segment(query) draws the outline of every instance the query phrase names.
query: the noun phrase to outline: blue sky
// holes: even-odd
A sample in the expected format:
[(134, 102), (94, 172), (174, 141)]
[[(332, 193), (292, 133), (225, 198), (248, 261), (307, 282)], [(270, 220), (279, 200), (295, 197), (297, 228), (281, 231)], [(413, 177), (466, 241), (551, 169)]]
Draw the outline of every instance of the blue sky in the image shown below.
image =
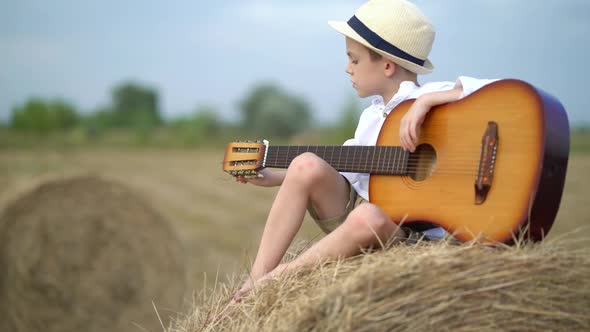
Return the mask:
[[(317, 120), (334, 121), (347, 97), (355, 95), (344, 69), (346, 62), (344, 38), (327, 25), (328, 20), (347, 20), (363, 2), (343, 0), (317, 1), (137, 1), (8, 0), (0, 2), (0, 119), (7, 119), (13, 105), (22, 103), (30, 96), (65, 98), (82, 110), (91, 110), (109, 102), (111, 88), (121, 81), (136, 80), (158, 88), (161, 98), (161, 109), (167, 117), (191, 112), (199, 104), (216, 105), (225, 118), (238, 117), (237, 104), (255, 83), (262, 81), (277, 82), (292, 93), (303, 96), (312, 104)], [(558, 97), (566, 107), (572, 122), (590, 122), (586, 84), (590, 71), (586, 62), (590, 57), (590, 1), (586, 0), (415, 0), (417, 4), (433, 22), (437, 30), (437, 37), (430, 58), (436, 67), (435, 73), (419, 77), (421, 82), (447, 80), (453, 81), (460, 75), (488, 78), (514, 77), (526, 80)]]

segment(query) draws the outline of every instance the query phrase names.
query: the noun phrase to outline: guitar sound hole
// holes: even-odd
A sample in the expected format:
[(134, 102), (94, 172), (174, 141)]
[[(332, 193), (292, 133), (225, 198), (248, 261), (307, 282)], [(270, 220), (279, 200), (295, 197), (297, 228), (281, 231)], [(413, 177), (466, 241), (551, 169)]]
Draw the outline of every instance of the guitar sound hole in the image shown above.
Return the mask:
[(432, 146), (428, 144), (421, 144), (416, 148), (415, 152), (410, 154), (407, 167), (409, 177), (416, 181), (422, 181), (429, 177), (433, 173), (436, 163), (436, 152)]

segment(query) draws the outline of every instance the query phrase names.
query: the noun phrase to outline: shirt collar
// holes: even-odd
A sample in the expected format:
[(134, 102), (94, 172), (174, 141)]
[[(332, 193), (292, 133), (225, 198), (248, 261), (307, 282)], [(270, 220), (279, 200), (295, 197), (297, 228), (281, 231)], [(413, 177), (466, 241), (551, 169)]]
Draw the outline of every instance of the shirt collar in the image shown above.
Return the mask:
[(399, 104), (403, 101), (407, 100), (411, 95), (418, 87), (414, 82), (410, 81), (403, 81), (400, 86), (397, 92), (385, 106), (382, 96), (376, 96), (372, 101), (372, 105), (378, 107), (379, 111), (388, 114)]

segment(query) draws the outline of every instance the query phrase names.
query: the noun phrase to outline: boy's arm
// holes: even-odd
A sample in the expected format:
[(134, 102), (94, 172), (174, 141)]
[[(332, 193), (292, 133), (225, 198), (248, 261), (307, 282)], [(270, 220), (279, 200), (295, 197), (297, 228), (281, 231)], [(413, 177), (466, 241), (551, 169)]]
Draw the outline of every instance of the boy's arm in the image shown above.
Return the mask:
[(420, 128), (426, 115), (432, 107), (457, 100), (465, 97), (484, 86), (497, 80), (498, 79), (481, 79), (464, 76), (459, 76), (456, 81), (453, 89), (428, 93), (418, 97), (407, 113), (402, 119), (400, 125), (400, 141), (403, 148), (408, 151), (414, 152), (418, 139)]
[(418, 139), (420, 128), (424, 120), (427, 113), (435, 106), (458, 100), (461, 96), (463, 92), (463, 88), (459, 86), (449, 90), (427, 93), (417, 98), (408, 111), (401, 120), (400, 127), (400, 138), (401, 146), (407, 151), (414, 152)]

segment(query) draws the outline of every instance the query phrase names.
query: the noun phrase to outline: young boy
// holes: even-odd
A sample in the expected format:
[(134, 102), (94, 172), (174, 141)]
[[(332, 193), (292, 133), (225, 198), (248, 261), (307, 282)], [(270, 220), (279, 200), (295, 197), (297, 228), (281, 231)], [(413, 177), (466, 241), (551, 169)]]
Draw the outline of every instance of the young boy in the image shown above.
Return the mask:
[[(238, 176), (237, 181), (262, 186), (281, 186), (270, 210), (250, 277), (234, 295), (232, 301), (238, 301), (258, 283), (279, 273), (324, 260), (357, 255), (362, 249), (388, 242), (397, 242), (407, 237), (410, 232), (408, 228), (400, 228), (376, 205), (369, 203), (368, 190), (369, 174), (339, 173), (322, 159), (311, 153), (304, 153), (294, 159), (286, 171), (271, 171), (265, 168), (260, 172), (264, 177), (248, 179)], [(432, 107), (461, 98), (491, 81), (460, 77), (456, 83), (446, 82), (430, 83), (423, 86), (418, 85), (417, 75), (431, 72), (434, 68), (428, 59), (435, 33), (427, 18), (412, 4), (404, 0), (371, 0), (359, 8), (353, 17), (347, 22), (328, 22), (332, 27), (345, 36), (348, 61), (346, 70), (359, 97), (378, 96), (362, 114), (354, 138), (346, 141), (343, 145), (375, 145), (381, 127), (387, 116), (398, 104), (407, 99), (417, 98), (406, 115), (402, 118), (399, 136), (404, 149), (413, 152), (416, 146), (421, 126), (426, 114)], [(301, 225), (307, 209), (317, 224), (328, 234), (289, 264), (279, 264)], [(440, 227), (423, 232), (426, 238), (437, 238), (446, 234)]]

